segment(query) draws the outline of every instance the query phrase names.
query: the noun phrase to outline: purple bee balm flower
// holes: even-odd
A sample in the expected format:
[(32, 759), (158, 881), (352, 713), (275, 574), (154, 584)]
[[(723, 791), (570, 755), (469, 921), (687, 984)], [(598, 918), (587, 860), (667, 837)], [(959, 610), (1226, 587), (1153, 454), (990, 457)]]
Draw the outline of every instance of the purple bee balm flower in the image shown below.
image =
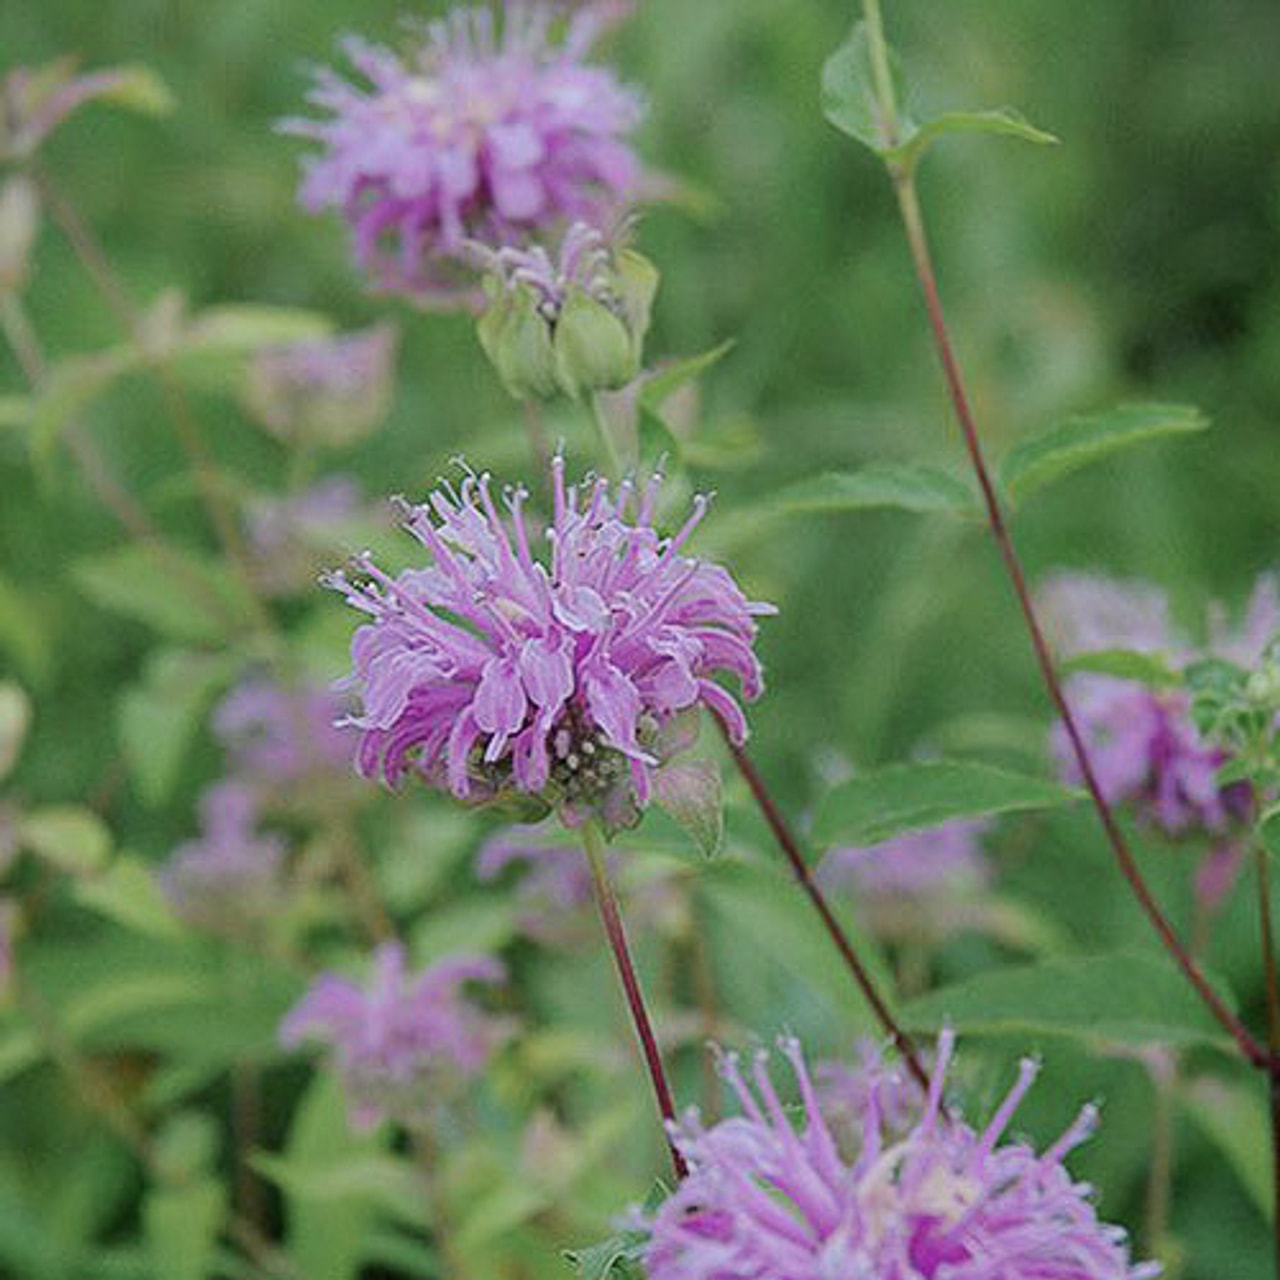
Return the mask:
[(283, 873), (285, 846), (278, 837), (264, 835), (256, 829), (259, 804), (252, 788), (241, 781), (224, 781), (207, 790), (201, 802), (202, 835), (179, 846), (157, 873), (158, 882), (176, 915), (194, 926), (216, 932), (235, 934), (262, 924), (278, 908), (284, 892)]
[(366, 1131), (386, 1117), (413, 1129), (427, 1124), (442, 1102), (465, 1080), (479, 1074), (508, 1031), (507, 1024), (469, 1001), (460, 990), (468, 982), (494, 984), (506, 977), (502, 964), (489, 956), (451, 955), (412, 975), (407, 974), (405, 950), (400, 943), (386, 943), (376, 952), (371, 982), (365, 987), (331, 973), (321, 976), (280, 1025), (280, 1042), (289, 1049), (314, 1038), (330, 1044), (347, 1094), (352, 1125)]
[[(1248, 798), (1247, 787), (1219, 787), (1216, 774), (1228, 756), (1204, 741), (1191, 718), (1189, 696), (1181, 690), (1153, 690), (1135, 681), (1082, 672), (1067, 681), (1067, 695), (1082, 730), (1101, 788), (1109, 801), (1134, 803), (1142, 816), (1171, 835), (1197, 830), (1218, 834), (1243, 817)], [(1058, 649), (1062, 657), (1095, 650), (1125, 649), (1164, 655), (1179, 663), (1196, 657), (1195, 647), (1173, 627), (1165, 595), (1145, 584), (1108, 580), (1080, 574), (1065, 574), (1049, 580), (1040, 595)], [(1241, 631), (1231, 632), (1218, 612), (1212, 628), (1210, 652), (1250, 665), (1259, 661), (1264, 646), (1280, 624), (1274, 579), (1265, 576), (1257, 585)], [(1051, 747), (1063, 777), (1074, 784), (1082, 781), (1071, 745), (1061, 723), (1052, 730)]]
[(246, 680), (230, 692), (213, 713), (213, 729), (230, 755), (235, 772), (264, 783), (284, 785), (322, 774), (346, 776), (352, 772), (357, 734), (349, 727), (338, 722), (348, 707), (343, 695), (328, 688), (289, 687), (264, 678)]
[(563, 458), (553, 459), (554, 509), (548, 565), (534, 559), (523, 512), (525, 490), (509, 491), (510, 529), (494, 504), (488, 476), (467, 476), (458, 492), (442, 487), (420, 508), (405, 507), (405, 526), (432, 552), (432, 566), (390, 578), (366, 556), (358, 562), (373, 581), (356, 585), (337, 573), (330, 583), (373, 619), (354, 636), (352, 684), (361, 695), (359, 768), (394, 785), (412, 768), (462, 798), (484, 799), (507, 789), (541, 798), (572, 824), (593, 813), (620, 826), (649, 802), (655, 769), (678, 724), (700, 706), (719, 716), (733, 741), (744, 742), (748, 726), (736, 699), (713, 676), (735, 675), (747, 700), (760, 695), (763, 675), (753, 649), (757, 617), (773, 607), (748, 602), (726, 569), (680, 554), (708, 508), (706, 498), (694, 498), (694, 512), (675, 536), (662, 537), (652, 524), (662, 477), (638, 491), (628, 479), (614, 489), (602, 478), (578, 488), (565, 485)]
[(249, 367), (245, 398), (250, 411), (276, 437), (290, 443), (316, 443), (337, 446), (350, 445), (372, 432), (384, 419), (389, 409), (399, 337), (395, 326), (383, 323), (362, 331), (265, 348), (255, 356)]
[(644, 1260), (648, 1280), (977, 1280), (1143, 1280), (1160, 1274), (1157, 1263), (1132, 1265), (1124, 1231), (1098, 1221), (1088, 1185), (1074, 1182), (1062, 1161), (1096, 1126), (1096, 1110), (1088, 1106), (1067, 1132), (1042, 1154), (1021, 1142), (998, 1144), (1037, 1071), (1035, 1062), (1024, 1061), (1016, 1084), (984, 1130), (978, 1132), (942, 1108), (943, 1086), (954, 1046), (950, 1032), (939, 1038), (937, 1063), (920, 1118), (904, 1135), (888, 1131), (876, 1090), (869, 1091), (856, 1156), (843, 1154), (818, 1101), (797, 1042), (782, 1042), (799, 1086), (803, 1123), (798, 1129), (778, 1097), (762, 1053), (752, 1068), (753, 1090), (731, 1056), (723, 1061), (722, 1071), (744, 1113), (705, 1129), (692, 1117), (674, 1135), (692, 1171), (654, 1216)]
[(990, 869), (981, 839), (989, 824), (982, 821), (952, 821), (927, 830), (908, 833), (869, 847), (832, 849), (823, 860), (819, 874), (825, 884), (853, 892), (857, 897), (885, 901), (920, 901), (981, 889), (990, 882)]
[(487, 6), (461, 9), (425, 27), (422, 45), (403, 58), (381, 46), (348, 37), (343, 50), (369, 86), (357, 87), (324, 69), (308, 101), (332, 113), (327, 120), (287, 120), (283, 130), (318, 141), (324, 149), (309, 162), (301, 197), (307, 209), (339, 208), (352, 227), (356, 260), (380, 287), (422, 297), (456, 294), (468, 239), (508, 245), (567, 220), (607, 221), (638, 192), (643, 174), (627, 139), (642, 115), (640, 100), (609, 71), (583, 61), (609, 16), (590, 4), (573, 13), (562, 41), (552, 41), (553, 11), (549, 5), (507, 0), (500, 21)]

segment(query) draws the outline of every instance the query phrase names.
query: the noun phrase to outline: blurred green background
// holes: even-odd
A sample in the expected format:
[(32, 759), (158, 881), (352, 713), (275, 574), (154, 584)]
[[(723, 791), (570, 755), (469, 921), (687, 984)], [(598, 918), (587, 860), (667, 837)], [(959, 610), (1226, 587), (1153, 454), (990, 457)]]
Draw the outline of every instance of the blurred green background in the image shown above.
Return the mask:
[[(1011, 104), (1063, 140), (1056, 149), (960, 138), (931, 154), (921, 181), (950, 317), (993, 452), (1066, 415), (1130, 398), (1193, 402), (1214, 419), (1210, 433), (1125, 456), (1062, 483), (1019, 518), (1016, 532), (1033, 577), (1059, 565), (1106, 567), (1165, 585), (1189, 621), (1216, 597), (1238, 605), (1258, 571), (1276, 564), (1280, 517), (1280, 8), (1266, 0), (952, 0), (945, 5), (906, 0), (885, 15), (922, 109)], [(882, 458), (960, 459), (888, 187), (875, 162), (825, 123), (817, 104), (818, 71), (853, 17), (846, 2), (645, 0), (609, 46), (652, 104), (641, 145), (650, 162), (688, 183), (689, 199), (645, 214), (639, 242), (665, 273), (649, 351), (681, 355), (736, 336), (738, 346), (705, 382), (709, 416), (751, 422), (759, 446), (702, 478), (729, 512), (814, 471)], [(513, 417), (465, 323), (363, 293), (336, 219), (305, 217), (294, 204), (299, 144), (272, 131), (272, 122), (299, 109), (309, 61), (332, 61), (335, 37), (348, 30), (394, 40), (401, 3), (11, 0), (0, 6), (4, 67), (76, 53), (85, 67), (141, 60), (160, 72), (178, 99), (175, 112), (158, 120), (93, 106), (57, 133), (46, 158), (142, 301), (176, 285), (196, 306), (242, 299), (322, 309), (348, 327), (393, 314), (405, 333), (393, 419), (349, 463), (371, 492), (421, 492), (457, 451), (476, 457), (480, 428)], [(811, 799), (824, 750), (869, 765), (973, 729), (975, 714), (1046, 718), (1028, 651), (994, 554), (981, 532), (889, 513), (791, 523), (736, 549), (748, 590), (783, 606), (762, 639), (772, 689), (754, 718), (760, 759), (796, 809)], [(146, 634), (75, 600), (64, 575), (75, 557), (119, 538), (69, 468), (38, 485), (18, 441), (0, 435), (0, 547), (10, 596), (0, 602), (0, 666), (11, 665), (37, 697), (41, 726), (19, 774), (27, 796), (54, 799), (90, 794), (117, 763), (109, 697), (139, 670)], [(135, 381), (94, 409), (92, 431), (165, 522), (208, 537), (185, 490), (171, 480), (182, 464), (152, 387)], [(1240, 1258), (1215, 1275), (1265, 1275), (1260, 1219), (1193, 1136), (1177, 1201), (1200, 1258)], [(37, 250), (31, 313), (53, 353), (92, 349), (119, 339), (113, 320), (57, 235), (45, 234)], [(212, 452), (230, 471), (260, 480), (284, 463), (227, 399), (200, 404)], [(189, 831), (192, 796), (216, 770), (212, 756), (165, 811), (143, 810), (123, 794), (116, 817), (136, 848), (157, 857)], [(1059, 886), (1065, 917), (1083, 925), (1099, 905), (1074, 876)], [(1107, 900), (1121, 891), (1101, 855), (1085, 854), (1086, 882)], [(1095, 838), (1084, 822), (1058, 836), (1064, 858)], [(0, 393), (21, 387), (8, 352), (0, 353)]]

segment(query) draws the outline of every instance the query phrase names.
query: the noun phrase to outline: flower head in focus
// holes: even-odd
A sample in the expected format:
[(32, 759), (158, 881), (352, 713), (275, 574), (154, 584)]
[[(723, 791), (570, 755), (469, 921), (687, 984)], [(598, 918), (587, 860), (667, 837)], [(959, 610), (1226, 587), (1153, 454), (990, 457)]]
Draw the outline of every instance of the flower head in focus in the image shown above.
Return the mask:
[[(1067, 697), (1080, 724), (1104, 795), (1113, 802), (1133, 802), (1145, 818), (1173, 836), (1195, 830), (1221, 835), (1244, 816), (1248, 800), (1247, 786), (1219, 786), (1217, 775), (1228, 753), (1203, 739), (1190, 714), (1190, 698), (1183, 689), (1152, 689), (1138, 681), (1081, 671), (1067, 681)], [(1175, 629), (1164, 594), (1146, 584), (1118, 581), (1081, 574), (1063, 574), (1049, 580), (1039, 594), (1059, 653), (1065, 657), (1097, 650), (1132, 650), (1164, 656), (1181, 665), (1198, 656), (1197, 647)], [(1280, 612), (1274, 579), (1264, 576), (1256, 586), (1241, 629), (1231, 630), (1219, 612), (1213, 617), (1209, 653), (1249, 665), (1257, 663), (1267, 642), (1280, 626)], [(1064, 779), (1077, 784), (1082, 780), (1064, 726), (1056, 724), (1050, 744)]]
[(648, 803), (664, 753), (688, 742), (681, 727), (699, 707), (715, 713), (735, 742), (745, 741), (747, 725), (737, 699), (713, 677), (733, 674), (747, 700), (762, 692), (762, 674), (753, 648), (757, 616), (773, 609), (747, 600), (726, 568), (683, 555), (685, 545), (706, 512), (707, 499), (695, 497), (693, 513), (676, 535), (663, 537), (654, 526), (661, 476), (639, 489), (628, 479), (615, 487), (602, 478), (567, 486), (562, 457), (552, 460), (554, 503), (547, 563), (535, 558), (523, 509), (528, 495), (520, 488), (506, 493), (507, 519), (498, 511), (488, 475), (467, 475), (458, 490), (443, 486), (422, 507), (405, 507), (405, 526), (431, 552), (432, 564), (390, 578), (367, 555), (358, 562), (369, 579), (358, 584), (337, 573), (329, 582), (370, 619), (353, 637), (351, 685), (361, 698), (359, 768), (394, 785), (412, 769), (461, 798), (488, 799), (504, 793), (535, 797), (570, 822), (597, 815), (610, 827), (628, 825)]
[(271, 434), (287, 443), (338, 447), (351, 445), (373, 432), (386, 417), (390, 404), (399, 334), (394, 325), (382, 323), (365, 330), (264, 348), (250, 361), (244, 399), (251, 413)]
[(280, 1042), (291, 1049), (310, 1039), (329, 1043), (346, 1092), (352, 1126), (365, 1131), (386, 1118), (411, 1128), (423, 1127), (464, 1081), (479, 1073), (508, 1032), (507, 1024), (471, 1001), (461, 989), (468, 983), (494, 984), (505, 978), (503, 965), (489, 956), (454, 955), (409, 975), (403, 946), (393, 942), (378, 948), (370, 982), (365, 987), (331, 973), (320, 977), (280, 1025)]
[(843, 1152), (818, 1101), (798, 1043), (788, 1040), (781, 1045), (800, 1087), (801, 1116), (798, 1126), (780, 1100), (763, 1054), (756, 1057), (749, 1085), (734, 1057), (723, 1059), (722, 1071), (737, 1098), (743, 1114), (705, 1128), (692, 1117), (674, 1135), (692, 1171), (652, 1218), (644, 1262), (648, 1280), (1010, 1280), (1147, 1280), (1160, 1272), (1156, 1264), (1133, 1265), (1123, 1230), (1098, 1222), (1088, 1186), (1072, 1180), (1063, 1158), (1092, 1132), (1097, 1116), (1090, 1106), (1058, 1141), (1041, 1154), (1022, 1142), (999, 1143), (1036, 1073), (1036, 1063), (1024, 1060), (1017, 1082), (984, 1130), (978, 1132), (942, 1107), (942, 1093), (953, 1049), (951, 1033), (941, 1035), (931, 1087), (917, 1121), (903, 1134), (887, 1126), (876, 1088), (869, 1090), (856, 1152)]
[(336, 206), (352, 227), (356, 260), (378, 286), (423, 298), (456, 295), (469, 240), (508, 245), (575, 218), (603, 226), (636, 194), (642, 174), (627, 138), (643, 114), (640, 101), (609, 69), (587, 64), (585, 56), (611, 16), (593, 5), (580, 6), (563, 24), (549, 5), (526, 0), (506, 0), (499, 17), (488, 5), (460, 9), (426, 26), (416, 47), (403, 56), (359, 39), (346, 39), (343, 51), (368, 84), (360, 88), (323, 69), (308, 100), (330, 117), (286, 121), (284, 130), (320, 142), (322, 150), (309, 160), (301, 200), (312, 211)]
[(258, 800), (253, 788), (241, 781), (226, 781), (209, 788), (201, 801), (202, 836), (179, 846), (158, 872), (158, 884), (176, 915), (195, 927), (219, 933), (237, 934), (260, 926), (278, 910), (284, 894), (283, 865), (286, 851), (282, 839), (257, 830)]

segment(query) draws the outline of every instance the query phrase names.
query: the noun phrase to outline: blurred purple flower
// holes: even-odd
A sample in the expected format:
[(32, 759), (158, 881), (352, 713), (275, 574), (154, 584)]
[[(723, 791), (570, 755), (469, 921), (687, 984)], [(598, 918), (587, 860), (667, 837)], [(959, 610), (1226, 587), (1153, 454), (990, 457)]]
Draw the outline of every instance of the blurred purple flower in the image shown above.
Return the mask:
[(157, 873), (158, 882), (176, 915), (194, 926), (216, 932), (236, 934), (259, 925), (276, 911), (284, 894), (283, 871), (285, 847), (281, 839), (257, 831), (258, 802), (252, 787), (240, 781), (225, 781), (208, 788), (201, 801), (202, 835), (179, 846)]
[(499, 16), (487, 5), (461, 9), (426, 26), (420, 46), (404, 57), (354, 37), (342, 42), (345, 54), (370, 87), (356, 87), (325, 68), (319, 71), (308, 102), (332, 113), (326, 120), (295, 119), (284, 122), (283, 130), (319, 142), (324, 149), (308, 161), (301, 201), (310, 211), (338, 207), (352, 227), (356, 260), (380, 287), (423, 297), (455, 294), (468, 239), (507, 245), (565, 220), (608, 221), (638, 190), (642, 171), (627, 139), (642, 115), (640, 100), (607, 69), (585, 64), (585, 55), (610, 18), (607, 10), (584, 5), (568, 19), (563, 41), (552, 40), (554, 9), (547, 4), (507, 0)]
[(516, 891), (519, 927), (526, 936), (538, 942), (549, 943), (563, 941), (570, 923), (592, 899), (592, 884), (589, 869), (581, 847), (575, 844), (551, 843), (538, 828), (511, 827), (497, 833), (482, 845), (476, 856), (475, 873), (481, 881), (495, 881), (509, 867), (522, 865), (525, 869)]
[(260, 586), (271, 595), (283, 596), (314, 587), (316, 575), (343, 544), (334, 527), (366, 515), (361, 489), (356, 481), (347, 475), (333, 475), (290, 497), (265, 497), (254, 500), (246, 511), (246, 528), (253, 555), (253, 571)]
[(322, 975), (284, 1020), (279, 1031), (282, 1045), (291, 1049), (310, 1039), (329, 1043), (345, 1088), (353, 1127), (365, 1131), (386, 1118), (409, 1127), (421, 1127), (463, 1081), (480, 1073), (507, 1032), (507, 1025), (464, 998), (461, 989), (466, 982), (498, 983), (506, 976), (501, 962), (485, 956), (454, 955), (408, 976), (404, 947), (395, 942), (382, 945), (374, 956), (374, 972), (367, 987), (332, 974)]
[[(1080, 673), (1069, 678), (1066, 692), (1083, 732), (1103, 792), (1111, 802), (1133, 802), (1144, 817), (1174, 836), (1195, 829), (1219, 834), (1243, 816), (1248, 797), (1245, 786), (1219, 787), (1216, 776), (1227, 754), (1203, 741), (1190, 716), (1188, 695), (1180, 690), (1153, 690), (1137, 682), (1104, 675)], [(1164, 655), (1179, 664), (1195, 657), (1195, 647), (1173, 627), (1165, 594), (1145, 584), (1111, 580), (1080, 574), (1064, 574), (1049, 580), (1039, 594), (1059, 653), (1065, 657), (1094, 650), (1123, 649)], [(1214, 615), (1209, 652), (1247, 665), (1258, 663), (1267, 640), (1280, 628), (1280, 612), (1274, 579), (1264, 576), (1256, 586), (1240, 631), (1229, 630), (1219, 610)], [(1054, 725), (1050, 744), (1063, 778), (1076, 784), (1083, 780), (1062, 724)]]
[(826, 1280), (850, 1277), (902, 1280), (1145, 1280), (1160, 1273), (1157, 1264), (1132, 1265), (1124, 1231), (1098, 1222), (1088, 1185), (1073, 1181), (1062, 1160), (1094, 1130), (1097, 1113), (1089, 1106), (1067, 1132), (1043, 1154), (1020, 1142), (997, 1145), (1036, 1074), (1036, 1063), (1024, 1060), (1018, 1081), (981, 1134), (942, 1110), (942, 1095), (954, 1038), (942, 1033), (930, 1090), (919, 1119), (905, 1135), (888, 1132), (876, 1089), (871, 1089), (863, 1115), (860, 1147), (852, 1162), (842, 1154), (813, 1089), (798, 1042), (782, 1042), (799, 1086), (804, 1126), (798, 1130), (776, 1094), (764, 1053), (756, 1058), (749, 1087), (732, 1056), (721, 1067), (744, 1112), (705, 1129), (693, 1116), (675, 1134), (692, 1172), (654, 1215), (644, 1261), (648, 1280)]
[(351, 775), (358, 734), (339, 721), (348, 707), (345, 697), (331, 689), (302, 686), (290, 687), (266, 678), (253, 678), (232, 689), (213, 714), (213, 730), (229, 754), (234, 772), (254, 781), (282, 785), (319, 775)]
[(856, 897), (881, 901), (925, 901), (983, 888), (990, 882), (991, 871), (981, 840), (990, 824), (984, 821), (953, 821), (925, 830), (904, 834), (872, 846), (833, 848), (823, 860), (818, 874), (825, 885), (849, 891)]
[(382, 323), (365, 330), (262, 349), (250, 362), (245, 397), (251, 413), (274, 435), (288, 443), (350, 445), (372, 432), (385, 418), (390, 405), (399, 335), (394, 325)]
[(634, 805), (646, 806), (667, 733), (700, 705), (720, 717), (733, 741), (745, 741), (748, 726), (736, 699), (711, 677), (722, 672), (735, 675), (748, 700), (762, 692), (762, 675), (753, 647), (757, 617), (772, 607), (748, 602), (726, 569), (679, 554), (708, 508), (702, 496), (679, 533), (664, 539), (652, 525), (662, 477), (638, 492), (628, 479), (614, 489), (602, 478), (578, 488), (565, 485), (563, 458), (553, 459), (554, 511), (549, 567), (533, 559), (523, 512), (525, 490), (507, 492), (511, 531), (492, 500), (489, 477), (468, 474), (458, 492), (443, 486), (421, 508), (405, 507), (405, 526), (432, 552), (433, 565), (391, 578), (365, 556), (358, 563), (373, 581), (357, 585), (336, 573), (329, 583), (374, 620), (358, 630), (352, 643), (353, 685), (362, 694), (360, 768), (366, 776), (380, 775), (393, 786), (412, 768), (461, 797), (484, 798), (510, 788), (556, 805), (571, 824), (590, 812), (617, 826)]
[(509, 246), (495, 249), (478, 246), (478, 253), (486, 268), (509, 289), (525, 286), (533, 292), (540, 313), (549, 323), (557, 320), (571, 287), (575, 286), (597, 301), (611, 302), (613, 292), (612, 247), (603, 230), (575, 221), (564, 235), (555, 260), (541, 243), (522, 248)]

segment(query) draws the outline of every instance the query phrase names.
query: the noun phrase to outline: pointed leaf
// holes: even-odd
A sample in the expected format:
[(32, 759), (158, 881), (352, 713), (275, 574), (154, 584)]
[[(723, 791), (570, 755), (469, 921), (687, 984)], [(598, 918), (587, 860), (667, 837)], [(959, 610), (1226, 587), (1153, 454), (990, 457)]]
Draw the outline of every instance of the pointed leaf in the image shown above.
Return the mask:
[(79, 882), (75, 888), (75, 896), (81, 904), (128, 928), (151, 936), (176, 938), (182, 935), (182, 928), (170, 909), (150, 869), (140, 858), (132, 854), (123, 854), (116, 858), (104, 875)]
[(658, 413), (664, 402), (680, 388), (698, 379), (705, 371), (713, 366), (732, 350), (736, 340), (731, 338), (700, 354), (677, 361), (662, 368), (644, 381), (639, 394), (642, 407)]
[(911, 1001), (902, 1009), (902, 1020), (911, 1030), (936, 1031), (949, 1024), (962, 1034), (1064, 1035), (1096, 1045), (1128, 1044), (1207, 1045), (1231, 1052), (1233, 1045), (1173, 964), (1164, 957), (1144, 952), (1125, 952), (1099, 956), (1062, 958), (1030, 964), (1000, 967)]
[(907, 140), (892, 152), (893, 157), (901, 161), (909, 167), (915, 165), (934, 142), (945, 135), (959, 133), (1002, 134), (1040, 145), (1052, 145), (1060, 142), (1056, 136), (1034, 126), (1013, 108), (1002, 107), (993, 109), (947, 112), (922, 123)]
[(855, 777), (827, 794), (820, 803), (814, 826), (814, 839), (821, 847), (874, 845), (904, 832), (922, 830), (953, 820), (1064, 805), (1080, 799), (1082, 792), (1039, 778), (973, 762), (932, 761), (888, 766)]
[(1011, 502), (1017, 505), (1037, 490), (1059, 478), (1111, 454), (1149, 440), (1201, 431), (1209, 427), (1208, 419), (1195, 407), (1169, 404), (1136, 404), (1121, 406), (1102, 413), (1073, 418), (1014, 446), (1001, 462), (998, 475)]
[(1163, 654), (1123, 649), (1109, 649), (1084, 652), (1072, 655), (1060, 664), (1060, 671), (1064, 674), (1080, 672), (1110, 676), (1120, 679), (1136, 681), (1153, 688), (1178, 688), (1183, 684), (1180, 675), (1170, 667)]
[[(862, 143), (880, 155), (893, 150), (880, 111), (867, 25), (863, 20), (855, 24), (849, 37), (824, 64), (821, 83), (821, 101), (824, 114), (834, 126)], [(900, 66), (895, 53), (889, 50), (890, 75), (894, 82), (895, 94), (900, 107), (904, 100)], [(904, 135), (912, 133), (915, 129), (904, 117), (899, 124)]]

